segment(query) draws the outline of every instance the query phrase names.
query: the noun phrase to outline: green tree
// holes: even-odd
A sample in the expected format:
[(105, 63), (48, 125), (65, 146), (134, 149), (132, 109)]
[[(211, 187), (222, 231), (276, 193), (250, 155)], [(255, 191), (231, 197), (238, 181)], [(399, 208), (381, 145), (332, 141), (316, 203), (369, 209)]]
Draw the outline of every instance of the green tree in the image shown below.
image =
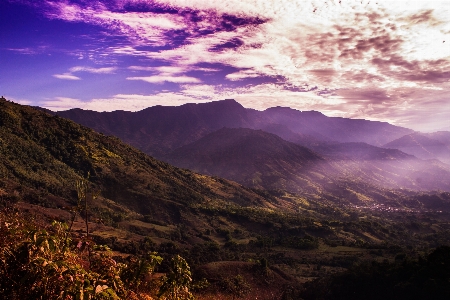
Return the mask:
[(161, 287), (158, 296), (160, 299), (169, 300), (174, 300), (195, 299), (190, 291), (192, 280), (190, 268), (186, 261), (181, 257), (181, 256), (177, 255), (172, 258), (169, 273), (164, 277), (162, 286)]

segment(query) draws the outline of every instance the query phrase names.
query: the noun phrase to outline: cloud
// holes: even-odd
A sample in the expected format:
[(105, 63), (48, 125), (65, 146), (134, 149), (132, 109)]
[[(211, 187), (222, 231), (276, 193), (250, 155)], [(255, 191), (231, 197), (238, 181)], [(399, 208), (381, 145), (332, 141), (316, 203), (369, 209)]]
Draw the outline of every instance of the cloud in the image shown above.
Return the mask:
[(250, 78), (255, 78), (261, 76), (261, 74), (256, 72), (252, 70), (240, 70), (239, 72), (231, 73), (226, 75), (226, 78), (232, 81), (236, 81), (245, 79)]
[(86, 104), (86, 102), (84, 102), (79, 99), (67, 97), (55, 97), (55, 98), (42, 101), (39, 104), (39, 106), (55, 111), (66, 110), (72, 108), (83, 108)]
[(154, 70), (163, 74), (179, 74), (185, 72), (186, 72), (187, 68), (186, 67), (176, 66), (162, 66), (158, 67), (154, 67)]
[[(183, 0), (154, 0), (86, 1), (45, 1), (45, 12), (48, 17), (73, 22), (82, 22), (102, 27), (107, 36), (122, 36), (125, 42), (110, 44), (94, 51), (107, 59), (127, 61), (138, 58), (142, 64), (127, 67), (131, 75), (126, 79), (157, 83), (170, 82), (182, 85), (181, 92), (164, 94), (180, 101), (211, 99), (235, 98), (250, 107), (260, 108), (280, 103), (300, 109), (314, 109), (338, 116), (362, 117), (390, 121), (413, 126), (418, 119), (407, 111), (420, 116), (421, 112), (440, 112), (440, 107), (431, 101), (435, 97), (443, 104), (450, 91), (450, 3), (446, 1), (380, 1), (262, 0), (229, 0), (225, 1)], [(73, 67), (69, 73), (53, 75), (62, 79), (80, 79), (71, 73), (82, 71), (105, 74), (115, 72), (113, 68)], [(242, 86), (258, 78), (277, 78), (278, 84), (260, 84), (252, 86)], [(218, 70), (203, 68), (210, 65), (222, 66), (215, 76), (199, 76), (194, 71), (214, 72)], [(211, 90), (212, 82), (212, 77), (217, 87)]]
[(165, 75), (161, 76), (157, 75), (159, 76), (138, 77), (128, 77), (125, 79), (130, 80), (140, 80), (151, 83), (162, 83), (166, 82), (181, 83), (198, 83), (202, 82), (198, 79), (194, 77), (184, 76), (171, 76)]
[(146, 66), (129, 66), (128, 69), (135, 71), (154, 71), (154, 68), (156, 67)]
[(82, 79), (72, 74), (68, 73), (63, 73), (65, 74), (55, 74), (52, 76), (59, 79), (68, 80), (80, 80)]
[(201, 68), (185, 66), (160, 66), (156, 67), (140, 66), (131, 66), (127, 68), (134, 71), (147, 71), (158, 74), (151, 76), (131, 77), (127, 77), (127, 80), (140, 80), (151, 83), (162, 83), (166, 82), (181, 83), (181, 84), (188, 83), (199, 83), (203, 82), (200, 79), (190, 76), (183, 75), (190, 71), (197, 71), (210, 72), (215, 71), (215, 69), (207, 68)]
[(407, 22), (407, 23), (416, 25), (421, 24), (426, 24), (432, 26), (437, 26), (442, 24), (442, 21), (438, 19), (434, 16), (434, 12), (433, 9), (426, 9), (403, 18), (400, 20)]
[(112, 74), (118, 68), (114, 67), (107, 67), (97, 68), (81, 66), (76, 66), (69, 69), (70, 72), (68, 72), (61, 74), (56, 74), (52, 76), (59, 79), (68, 80), (81, 80), (81, 78), (75, 75), (73, 75), (73, 73), (80, 72), (85, 72), (97, 74)]
[(149, 71), (165, 73), (181, 73), (191, 71), (213, 72), (217, 72), (221, 70), (214, 68), (208, 68), (192, 66), (163, 66), (159, 67), (147, 66), (129, 66), (128, 68), (129, 70), (138, 71)]
[(96, 68), (81, 66), (76, 66), (69, 69), (69, 71), (73, 73), (78, 72), (85, 72), (97, 74), (109, 74), (114, 73), (117, 69), (117, 67), (108, 67)]
[(138, 111), (146, 108), (150, 106), (161, 105), (161, 98), (167, 99), (164, 105), (177, 106), (188, 102), (192, 102), (193, 99), (184, 95), (168, 92), (167, 93), (163, 92), (156, 95), (123, 94), (118, 94), (108, 98), (96, 98), (89, 101), (83, 101), (78, 99), (63, 97), (58, 97), (40, 102), (40, 106), (56, 111), (67, 110), (73, 108), (79, 108), (87, 110), (102, 111), (113, 111), (117, 110)]
[(33, 55), (38, 53), (38, 51), (36, 49), (27, 47), (25, 48), (8, 48), (7, 50), (15, 52), (22, 54)]

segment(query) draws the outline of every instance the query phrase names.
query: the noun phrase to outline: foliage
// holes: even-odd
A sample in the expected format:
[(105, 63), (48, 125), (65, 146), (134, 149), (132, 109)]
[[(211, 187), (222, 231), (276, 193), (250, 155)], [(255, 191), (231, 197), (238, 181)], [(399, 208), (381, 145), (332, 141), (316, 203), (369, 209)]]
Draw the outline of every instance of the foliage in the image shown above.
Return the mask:
[(181, 256), (177, 255), (171, 259), (171, 263), (170, 270), (163, 280), (163, 283), (160, 289), (158, 296), (162, 299), (172, 300), (193, 299), (193, 294), (189, 291), (192, 281), (191, 273), (190, 268), (186, 261), (181, 257)]
[[(55, 221), (52, 228), (36, 230), (27, 230), (21, 227), (23, 221), (9, 222), (4, 221), (3, 225), (8, 225), (5, 231), (2, 230), (3, 238), (10, 241), (2, 247), (1, 254), (2, 261), (0, 294), (6, 299), (55, 299), (59, 298), (66, 299), (118, 299), (126, 295), (126, 291), (121, 281), (116, 279), (121, 269), (103, 249), (95, 249), (93, 257), (93, 266), (90, 271), (83, 267), (85, 263), (75, 251), (67, 250), (65, 232), (67, 225)], [(13, 241), (18, 230), (23, 238), (18, 241)]]
[(124, 283), (130, 288), (136, 291), (140, 291), (142, 286), (145, 285), (147, 279), (154, 271), (157, 265), (161, 264), (162, 260), (162, 257), (158, 256), (156, 252), (151, 252), (141, 257), (130, 257), (127, 266), (123, 270), (120, 276)]
[[(93, 244), (87, 246), (80, 239), (77, 244), (67, 234), (68, 226), (64, 223), (54, 221), (52, 225), (45, 228), (26, 218), (9, 207), (0, 213), (0, 299), (131, 299), (137, 295), (148, 297), (148, 293), (156, 294), (160, 285), (156, 279), (150, 278), (156, 267), (163, 259), (154, 252), (141, 257), (130, 257), (128, 264), (119, 263), (113, 258), (111, 250), (106, 246), (101, 246)], [(166, 277), (159, 293), (165, 299), (193, 299), (192, 294), (188, 291), (191, 281), (191, 276), (189, 267), (183, 258), (176, 256), (172, 261), (172, 270)], [(90, 247), (89, 261), (86, 253), (88, 246)]]
[(234, 277), (230, 278), (225, 278), (225, 279), (221, 281), (222, 289), (228, 293), (232, 295), (237, 297), (241, 297), (249, 293), (250, 291), (250, 286), (243, 276), (239, 274)]

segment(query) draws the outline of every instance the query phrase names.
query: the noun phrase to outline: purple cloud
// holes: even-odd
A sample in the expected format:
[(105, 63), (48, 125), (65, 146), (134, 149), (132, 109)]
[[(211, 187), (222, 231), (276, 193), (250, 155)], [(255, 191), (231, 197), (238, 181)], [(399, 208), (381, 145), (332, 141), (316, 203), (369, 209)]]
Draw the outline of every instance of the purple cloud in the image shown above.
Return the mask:
[[(93, 78), (103, 85), (104, 94), (90, 97), (98, 100), (117, 99), (111, 102), (121, 107), (117, 95), (144, 95), (140, 103), (148, 99), (149, 105), (154, 102), (154, 96), (169, 95), (178, 101), (214, 100), (234, 97), (251, 107), (262, 109), (275, 105), (290, 106), (304, 110), (311, 109), (322, 110), (332, 115), (373, 118), (413, 126), (419, 111), (437, 111), (438, 104), (430, 102), (436, 98), (442, 107), (448, 100), (447, 95), (450, 88), (450, 28), (449, 5), (444, 1), (420, 2), (413, 6), (401, 1), (358, 1), (325, 2), (316, 0), (298, 1), (248, 0), (209, 1), (197, 0), (124, 0), (110, 1), (54, 0), (42, 1), (7, 1), (13, 5), (25, 5), (39, 14), (40, 22), (48, 29), (41, 36), (49, 37), (67, 29), (67, 38), (64, 45), (55, 38), (46, 48), (38, 49), (36, 43), (5, 46), (6, 55), (13, 58), (25, 54), (37, 55), (32, 71), (23, 63), (23, 74), (31, 74), (35, 70), (46, 73), (41, 77), (49, 79), (42, 86), (55, 87), (59, 78), (75, 84), (63, 94), (54, 95), (56, 89), (40, 95), (41, 99), (67, 99), (80, 99), (76, 91), (85, 89), (92, 81), (78, 79)], [(19, 81), (7, 81), (7, 86), (20, 86)], [(40, 66), (38, 59), (45, 62), (46, 68)], [(402, 107), (400, 115), (396, 107)]]

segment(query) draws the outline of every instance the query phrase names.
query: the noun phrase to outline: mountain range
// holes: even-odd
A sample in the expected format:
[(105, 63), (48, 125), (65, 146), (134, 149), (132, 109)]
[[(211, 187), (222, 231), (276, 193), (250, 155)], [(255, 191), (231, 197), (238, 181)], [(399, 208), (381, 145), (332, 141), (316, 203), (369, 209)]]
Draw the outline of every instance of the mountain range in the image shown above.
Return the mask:
[[(318, 112), (302, 112), (285, 108), (274, 108), (262, 112), (244, 108), (233, 99), (201, 104), (189, 104), (178, 107), (152, 107), (136, 113), (120, 111), (104, 113), (76, 109), (58, 113), (15, 104), (2, 98), (0, 122), (2, 132), (0, 173), (10, 193), (27, 194), (21, 196), (37, 203), (73, 203), (76, 199), (74, 183), (87, 175), (96, 189), (102, 190), (103, 199), (142, 215), (154, 214), (156, 219), (171, 223), (182, 218), (179, 210), (189, 211), (184, 207), (216, 203), (232, 203), (242, 206), (289, 209), (299, 204), (290, 198), (279, 197), (285, 192), (295, 194), (303, 199), (328, 203), (367, 205), (382, 203), (409, 206), (408, 199), (417, 192), (450, 191), (450, 167), (438, 160), (422, 160), (399, 150), (372, 145), (360, 140), (384, 142), (389, 139), (397, 140), (412, 134), (410, 130), (385, 123), (337, 118), (329, 118)], [(149, 137), (149, 145), (143, 147), (159, 153), (159, 158), (171, 163), (163, 162), (121, 142), (117, 137), (107, 136), (61, 117), (68, 115), (75, 116), (80, 123), (101, 127), (104, 133), (129, 136), (144, 145), (143, 135)], [(445, 132), (429, 136), (439, 138), (442, 144), (448, 141)], [(303, 128), (301, 124), (315, 123), (316, 127)], [(334, 127), (342, 128), (340, 135), (330, 129)], [(113, 209), (100, 205), (108, 213), (112, 213)], [(20, 186), (23, 191), (15, 190), (15, 186)], [(320, 121), (325, 127), (316, 125)]]
[[(75, 240), (70, 246), (81, 258), (80, 241), (87, 232), (94, 243), (110, 247), (115, 260), (131, 263), (150, 253), (157, 253), (164, 259), (157, 272), (168, 272), (170, 258), (180, 254), (190, 265), (195, 282), (210, 284), (195, 292), (199, 299), (228, 299), (237, 297), (236, 291), (245, 288), (249, 295), (263, 299), (299, 299), (310, 278), (319, 278), (317, 291), (324, 290), (321, 282), (355, 264), (377, 266), (377, 261), (388, 269), (392, 266), (407, 266), (402, 258), (413, 256), (448, 242), (450, 207), (449, 166), (435, 158), (422, 159), (394, 148), (406, 145), (410, 135), (423, 146), (426, 141), (439, 139), (439, 144), (430, 141), (426, 146), (446, 145), (446, 133), (426, 134), (426, 139), (416, 138), (416, 133), (384, 123), (326, 117), (318, 112), (300, 112), (284, 108), (269, 109), (270, 113), (244, 109), (234, 101), (221, 101), (208, 104), (150, 108), (139, 113), (123, 112), (103, 113), (73, 110), (80, 119), (103, 128), (102, 134), (48, 110), (16, 104), (0, 97), (0, 210), (2, 241), (6, 235), (16, 239), (18, 225), (28, 229), (26, 236), (31, 238), (51, 232), (55, 220), (70, 224), (75, 211), (74, 223), (62, 232)], [(157, 154), (159, 160), (114, 136), (119, 133)], [(82, 209), (79, 203), (78, 184), (86, 183), (87, 195)], [(145, 112), (160, 112), (147, 120)], [(27, 240), (24, 254), (34, 243)], [(352, 128), (355, 124), (368, 130), (367, 136), (360, 128)], [(229, 117), (230, 108), (238, 113)]]
[(148, 154), (158, 158), (170, 151), (193, 142), (206, 135), (224, 127), (231, 128), (242, 128), (259, 129), (276, 134), (286, 140), (307, 146), (325, 142), (365, 142), (377, 146), (381, 146), (414, 131), (393, 125), (388, 123), (332, 117), (328, 117), (319, 112), (313, 111), (299, 111), (291, 108), (279, 107), (270, 108), (264, 111), (260, 111), (245, 108), (234, 100), (229, 99), (215, 102), (196, 104), (186, 104), (175, 107), (155, 106), (136, 112), (117, 111), (109, 112), (98, 112), (75, 109), (57, 112), (59, 116), (67, 118), (102, 133), (115, 136)]
[[(156, 159), (114, 137), (105, 135), (46, 110), (16, 104), (1, 97), (0, 105), (0, 217), (11, 216), (16, 220), (29, 220), (31, 228), (51, 228), (50, 223), (54, 220), (70, 223), (79, 199), (77, 186), (81, 181), (86, 183), (88, 190), (85, 206), (68, 231), (76, 242), (70, 246), (78, 252), (77, 240), (88, 230), (95, 243), (110, 246), (123, 261), (123, 253), (138, 255), (156, 251), (167, 261), (176, 254), (182, 255), (188, 262), (198, 280), (206, 278), (211, 285), (205, 290), (210, 296), (201, 299), (229, 299), (236, 284), (240, 284), (259, 299), (282, 299), (290, 291), (303, 288), (303, 283), (313, 278), (323, 278), (365, 261), (399, 261), (407, 253), (414, 255), (448, 242), (450, 205), (448, 165), (435, 159), (423, 160), (402, 151), (350, 140), (363, 134), (354, 129), (351, 134), (341, 135), (344, 141), (326, 137), (323, 129), (298, 131), (288, 122), (279, 124), (251, 121), (249, 115), (261, 113), (250, 110), (230, 121), (211, 108), (209, 117), (198, 114), (193, 127), (186, 120), (173, 127), (160, 120), (159, 137), (153, 140), (152, 149), (166, 149), (159, 154), (171, 164)], [(380, 135), (402, 134), (405, 129), (381, 123), (368, 124), (374, 133), (381, 124)], [(2, 222), (2, 234), (16, 231), (17, 222)], [(210, 104), (214, 107), (238, 106), (232, 100)], [(177, 140), (182, 134), (168, 130), (175, 127), (189, 134), (184, 140)], [(116, 112), (110, 115), (134, 116), (129, 112)], [(102, 113), (87, 112), (90, 116), (102, 118)], [(169, 119), (177, 119), (168, 112), (173, 108), (164, 108)], [(336, 119), (342, 128), (349, 120)], [(223, 126), (237, 123), (254, 127)], [(135, 127), (121, 128), (132, 134)], [(111, 120), (110, 128), (121, 129)], [(203, 104), (201, 110), (208, 111), (209, 104)], [(195, 105), (187, 105), (193, 111), (200, 109)], [(371, 140), (385, 141), (373, 134)], [(167, 142), (158, 147), (157, 139)], [(86, 112), (75, 109), (81, 117)], [(164, 273), (169, 267), (160, 265)], [(328, 118), (315, 113), (326, 122)], [(142, 136), (139, 130), (133, 137)]]
[[(225, 243), (232, 232), (245, 243), (263, 234), (282, 246), (306, 248), (317, 247), (317, 239), (308, 235), (351, 243), (358, 239), (373, 242), (379, 239), (367, 234), (365, 224), (343, 235), (336, 230), (322, 228), (321, 222), (328, 222), (332, 218), (350, 221), (351, 204), (380, 204), (419, 209), (449, 209), (450, 193), (422, 193), (411, 191), (397, 191), (384, 188), (348, 177), (339, 180), (333, 177), (333, 172), (342, 172), (334, 162), (310, 149), (282, 139), (278, 136), (259, 130), (240, 128), (223, 128), (173, 152), (183, 158), (189, 151), (195, 163), (206, 158), (215, 163), (209, 166), (206, 159), (204, 173), (214, 173), (215, 168), (225, 176), (243, 181), (248, 187), (221, 177), (204, 175), (187, 169), (181, 169), (151, 157), (115, 137), (107, 136), (62, 117), (0, 98), (0, 201), (19, 202), (24, 209), (46, 214), (51, 218), (68, 221), (72, 207), (77, 203), (77, 181), (86, 180), (91, 195), (100, 192), (99, 196), (89, 198), (89, 218), (96, 239), (118, 248), (117, 240), (127, 245), (144, 236), (150, 236), (159, 243), (175, 241), (188, 247), (206, 242)], [(378, 227), (375, 235), (391, 241), (398, 237), (390, 236)], [(390, 154), (383, 158), (390, 161), (392, 155), (405, 155), (398, 151), (383, 150)], [(298, 194), (288, 191), (297, 189)]]
[[(187, 104), (176, 107), (155, 106), (136, 112), (117, 111), (113, 112), (97, 112), (74, 109), (56, 113), (105, 134), (116, 136), (150, 155), (179, 167), (214, 176), (223, 177), (240, 183), (248, 187), (273, 190), (279, 189), (303, 195), (318, 195), (340, 201), (381, 201), (387, 199), (386, 190), (409, 189), (419, 191), (439, 190), (450, 191), (450, 166), (444, 163), (448, 140), (447, 132), (431, 134), (423, 138), (432, 141), (435, 146), (426, 148), (433, 154), (428, 157), (417, 155), (423, 144), (412, 146), (404, 141), (409, 137), (422, 135), (411, 130), (382, 122), (329, 117), (315, 111), (300, 111), (283, 107), (275, 107), (260, 111), (245, 108), (231, 99), (209, 103)], [(436, 160), (423, 161), (432, 158)]]

